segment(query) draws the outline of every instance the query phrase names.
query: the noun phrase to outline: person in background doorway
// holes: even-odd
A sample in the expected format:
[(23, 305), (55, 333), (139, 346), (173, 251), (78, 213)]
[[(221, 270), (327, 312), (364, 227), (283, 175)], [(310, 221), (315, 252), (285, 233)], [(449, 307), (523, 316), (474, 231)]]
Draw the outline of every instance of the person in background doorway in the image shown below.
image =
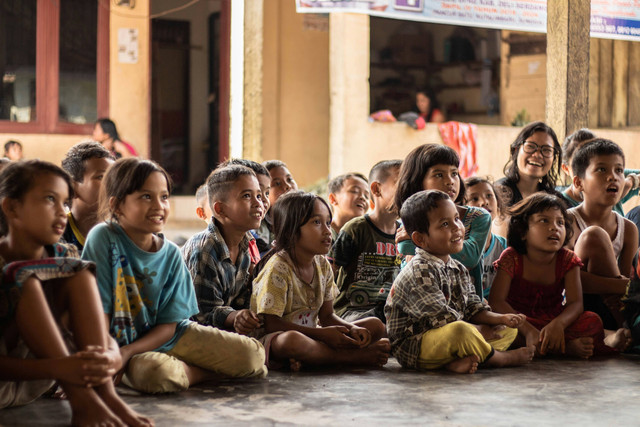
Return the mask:
[(5, 143), (4, 148), (4, 157), (12, 161), (17, 161), (23, 159), (23, 148), (21, 143), (14, 140), (10, 140)]
[(114, 122), (108, 118), (102, 118), (97, 120), (93, 131), (92, 138), (105, 146), (113, 154), (116, 159), (138, 156), (138, 154), (134, 147), (130, 144), (121, 140), (118, 134), (116, 126)]
[(421, 117), (426, 121), (424, 122), (442, 123), (446, 120), (444, 115), (438, 107), (437, 100), (434, 93), (429, 89), (419, 89), (416, 93), (416, 103), (417, 111)]

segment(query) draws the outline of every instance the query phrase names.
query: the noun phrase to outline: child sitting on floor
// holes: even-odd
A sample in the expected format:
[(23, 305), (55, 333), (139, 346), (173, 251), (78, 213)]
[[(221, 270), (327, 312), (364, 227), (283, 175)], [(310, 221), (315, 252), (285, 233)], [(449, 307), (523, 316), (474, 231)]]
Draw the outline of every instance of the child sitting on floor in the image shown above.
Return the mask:
[(527, 346), (535, 346), (538, 355), (563, 354), (584, 358), (588, 358), (595, 353), (607, 353), (603, 342), (604, 334), (601, 320), (594, 312), (583, 312), (580, 270), (582, 263), (576, 254), (563, 247), (572, 236), (571, 221), (561, 198), (541, 192), (530, 196), (512, 207), (509, 212), (511, 216), (508, 232), (509, 247), (495, 264), (498, 271), (492, 286), (489, 301), (492, 307), (499, 313), (521, 313), (527, 316), (526, 322), (518, 329)]
[(347, 364), (365, 366), (381, 366), (386, 364), (389, 354), (389, 342), (383, 337), (385, 332), (383, 323), (373, 316), (350, 323), (343, 320), (333, 312), (333, 301), (338, 292), (334, 281), (331, 267), (325, 256), (332, 244), (330, 229), (331, 214), (328, 204), (318, 196), (300, 191), (295, 191), (282, 196), (272, 208), (276, 238), (274, 248), (260, 263), (261, 270), (254, 281), (250, 307), (263, 319), (264, 327), (259, 332), (266, 350), (270, 368), (288, 361), (293, 370), (299, 369), (300, 364), (319, 365)]
[[(588, 142), (597, 137), (588, 129), (583, 128), (566, 137), (562, 147), (562, 170), (567, 177), (571, 180), (571, 184), (566, 188), (561, 193), (569, 208), (577, 207), (583, 200), (583, 195), (577, 190), (573, 184), (573, 180), (574, 174), (571, 167), (572, 160), (574, 155), (577, 150)], [(640, 176), (637, 175), (638, 170), (624, 169), (625, 179), (625, 184), (622, 193), (622, 198), (614, 205), (613, 210), (624, 216), (623, 204), (634, 196), (637, 196), (640, 190)]]
[(573, 181), (575, 188), (583, 194), (584, 202), (577, 207), (568, 210), (575, 218), (574, 235), (571, 245), (584, 264), (580, 275), (583, 288), (585, 309), (597, 313), (602, 319), (606, 335), (628, 333), (619, 329), (622, 325), (621, 304), (620, 299), (626, 293), (632, 266), (632, 261), (638, 250), (638, 230), (633, 223), (611, 209), (619, 201), (625, 184), (624, 170), (625, 158), (622, 149), (612, 141), (598, 138), (585, 144), (574, 155), (572, 162), (572, 170), (575, 175)]
[(395, 233), (399, 225), (397, 212), (394, 207), (393, 201), (401, 160), (390, 160), (380, 162), (373, 166), (369, 176), (372, 212), (355, 218), (345, 224), (333, 245), (329, 255), (333, 260), (334, 269), (337, 273), (336, 283), (340, 292), (334, 303), (334, 309), (339, 316), (348, 321), (352, 321), (371, 316), (377, 317), (384, 322), (384, 305), (390, 288), (400, 268), (396, 254)]
[[(76, 258), (77, 252), (74, 247), (56, 243), (64, 231), (67, 218), (65, 209), (73, 194), (72, 181), (63, 170), (53, 164), (36, 160), (9, 164), (0, 176), (0, 235), (0, 266), (3, 272), (0, 287), (0, 303), (3, 308), (0, 320), (0, 408), (27, 404), (51, 388), (54, 378), (62, 386), (71, 406), (73, 425), (129, 425), (142, 426), (153, 425), (152, 421), (135, 413), (117, 395), (111, 378), (122, 364), (116, 342), (109, 337), (100, 305), (100, 298), (94, 277), (95, 265)], [(67, 327), (71, 328), (74, 336), (69, 340)]]
[(264, 349), (256, 340), (192, 322), (188, 318), (199, 313), (191, 278), (177, 246), (164, 238), (161, 233), (170, 212), (171, 182), (165, 170), (152, 161), (130, 158), (117, 161), (106, 174), (101, 190), (100, 207), (107, 222), (96, 226), (89, 234), (82, 258), (99, 262), (97, 269), (98, 282), (103, 308), (112, 334), (120, 345), (125, 375), (123, 382), (134, 389), (150, 393), (182, 391), (194, 384), (224, 375), (234, 377), (262, 377), (266, 375), (264, 363)]
[(250, 252), (249, 245), (253, 237), (249, 231), (258, 227), (264, 215), (262, 195), (255, 173), (249, 168), (239, 165), (230, 165), (218, 168), (211, 173), (207, 180), (210, 207), (213, 213), (213, 220), (205, 230), (195, 235), (186, 242), (182, 249), (182, 254), (193, 280), (199, 307), (198, 321), (202, 324), (228, 330), (247, 335), (259, 326), (258, 317), (249, 310), (251, 290), (250, 274), (254, 265)]
[(366, 177), (359, 173), (347, 173), (336, 177), (330, 180), (328, 184), (328, 200), (333, 209), (331, 229), (333, 242), (335, 242), (342, 227), (349, 221), (354, 218), (362, 216), (366, 213), (369, 207), (369, 186)]
[(206, 182), (197, 188), (195, 196), (196, 200), (196, 214), (198, 218), (204, 221), (209, 224), (211, 220), (212, 214), (209, 204), (207, 191), (207, 187)]
[[(491, 215), (483, 209), (461, 205), (465, 198), (465, 186), (459, 175), (459, 169), (460, 160), (456, 151), (446, 145), (438, 144), (424, 144), (411, 151), (402, 163), (395, 196), (395, 207), (400, 210), (404, 202), (408, 197), (422, 190), (438, 190), (446, 193), (456, 204), (459, 215), (464, 225), (464, 236), (463, 249), (457, 253), (453, 253), (452, 257), (463, 264), (469, 271), (478, 296), (482, 296), (482, 257), (486, 240), (491, 230)], [(398, 245), (398, 252), (404, 255), (407, 259), (414, 254), (415, 246), (409, 235), (399, 228), (396, 238)]]
[(115, 160), (111, 153), (99, 142), (89, 141), (74, 145), (67, 153), (62, 162), (62, 168), (72, 177), (74, 190), (74, 198), (70, 209), (67, 215), (67, 225), (61, 241), (75, 245), (80, 253), (83, 248), (87, 234), (98, 222), (98, 200), (100, 185), (107, 169)]
[[(481, 362), (489, 366), (513, 366), (527, 363), (532, 359), (534, 351), (532, 346), (507, 351), (517, 333), (515, 329), (523, 324), (525, 316), (514, 314), (495, 314), (476, 294), (467, 269), (449, 255), (463, 250), (464, 227), (455, 204), (447, 194), (436, 190), (418, 192), (407, 199), (401, 208), (400, 215), (407, 232), (416, 246), (415, 255), (402, 270), (394, 282), (385, 307), (388, 333), (392, 348), (392, 353), (403, 367), (417, 369), (435, 369), (443, 367), (456, 373), (474, 373)], [(504, 325), (508, 327), (500, 330), (497, 325)]]
[[(472, 177), (465, 180), (467, 206), (470, 206), (483, 208), (489, 212), (494, 222), (504, 220), (501, 198), (497, 196), (496, 190), (492, 182), (488, 178)], [(483, 298), (488, 298), (491, 286), (496, 275), (496, 271), (493, 262), (496, 261), (507, 247), (507, 242), (505, 238), (490, 231), (485, 244), (482, 260), (483, 270), (482, 280)]]

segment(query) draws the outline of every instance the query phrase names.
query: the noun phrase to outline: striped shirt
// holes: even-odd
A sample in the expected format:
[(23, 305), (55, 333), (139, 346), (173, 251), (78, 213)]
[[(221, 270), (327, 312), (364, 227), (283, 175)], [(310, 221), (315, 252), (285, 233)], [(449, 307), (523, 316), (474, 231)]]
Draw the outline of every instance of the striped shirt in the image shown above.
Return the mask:
[(393, 284), (385, 306), (386, 326), (392, 349), (392, 354), (404, 368), (417, 368), (421, 345), (422, 335), (429, 330), (438, 328), (458, 320), (468, 321), (479, 312), (490, 309), (488, 305), (482, 302), (476, 293), (467, 270), (460, 262), (451, 258), (446, 262), (416, 247), (416, 254), (399, 273)]

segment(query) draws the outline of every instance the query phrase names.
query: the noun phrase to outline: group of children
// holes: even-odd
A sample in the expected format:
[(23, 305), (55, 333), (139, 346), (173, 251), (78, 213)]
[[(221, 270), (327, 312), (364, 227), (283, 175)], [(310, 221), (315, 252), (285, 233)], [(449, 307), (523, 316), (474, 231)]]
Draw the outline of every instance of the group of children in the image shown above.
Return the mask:
[[(624, 196), (637, 193), (639, 178), (624, 176), (625, 155), (616, 144), (581, 131), (569, 137), (562, 150), (552, 129), (540, 122), (526, 126), (511, 147), (511, 157), (501, 183), (475, 177), (463, 181), (458, 173), (459, 157), (451, 147), (431, 143), (413, 149), (404, 160), (384, 160), (373, 166), (368, 177), (354, 172), (330, 180), (328, 199), (299, 190), (286, 164), (276, 160), (261, 163), (237, 158), (219, 165), (196, 192), (197, 214), (208, 225), (179, 248), (161, 234), (170, 212), (171, 178), (156, 162), (136, 158), (116, 159), (98, 142), (83, 142), (70, 149), (60, 167), (37, 160), (11, 162), (0, 174), (0, 264), (3, 268), (1, 285), (0, 406), (26, 404), (58, 382), (71, 403), (74, 422), (150, 425), (153, 421), (132, 411), (114, 392), (118, 382), (147, 393), (176, 392), (201, 382), (224, 377), (264, 377), (270, 369), (332, 364), (381, 367), (392, 354), (403, 367), (472, 373), (482, 366), (515, 366), (549, 354), (587, 357), (621, 352), (631, 344), (631, 332), (623, 326), (621, 310), (638, 250), (638, 228), (613, 210)], [(562, 194), (555, 186), (560, 163), (573, 182)]]

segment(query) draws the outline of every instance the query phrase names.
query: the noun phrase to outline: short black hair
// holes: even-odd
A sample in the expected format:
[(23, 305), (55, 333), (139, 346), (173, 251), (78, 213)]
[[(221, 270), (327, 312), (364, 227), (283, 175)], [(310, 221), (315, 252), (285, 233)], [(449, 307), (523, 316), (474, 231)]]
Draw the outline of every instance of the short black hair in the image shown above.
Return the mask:
[(62, 162), (62, 168), (71, 176), (74, 181), (81, 183), (83, 182), (86, 169), (85, 162), (90, 159), (95, 158), (107, 158), (115, 161), (114, 156), (101, 143), (94, 141), (83, 141), (70, 148)]
[(335, 194), (341, 191), (344, 185), (345, 181), (351, 178), (358, 178), (364, 180), (368, 185), (368, 180), (363, 174), (356, 172), (352, 172), (344, 174), (335, 177), (329, 181), (328, 186), (328, 190), (330, 194)]
[[(67, 185), (69, 196), (69, 202), (73, 199), (74, 193), (71, 178), (68, 173), (58, 166), (49, 162), (34, 159), (16, 162), (11, 162), (3, 168), (0, 174), (0, 203), (5, 199), (10, 199), (21, 200), (34, 184), (36, 177), (45, 174), (51, 174), (59, 177), (63, 179)], [(3, 211), (0, 208), (0, 235), (5, 236), (8, 232), (8, 223)]]
[(393, 169), (400, 168), (402, 164), (402, 160), (397, 159), (393, 160), (384, 160), (377, 163), (370, 170), (368, 182), (371, 183), (375, 181), (382, 183), (386, 182), (390, 175)]
[(236, 159), (231, 159), (227, 160), (219, 165), (218, 164), (218, 168), (231, 165), (239, 165), (247, 167), (253, 171), (257, 175), (262, 175), (270, 178), (269, 170), (263, 165), (257, 162), (251, 160), (239, 158), (234, 158)]
[(288, 169), (288, 167), (283, 161), (277, 160), (269, 160), (264, 162), (263, 161), (263, 165), (269, 172), (273, 169), (277, 167), (283, 167)]
[(586, 142), (592, 140), (596, 138), (596, 136), (593, 132), (586, 128), (583, 128), (576, 131), (570, 135), (566, 137), (562, 145), (562, 164), (569, 166), (571, 165), (571, 161), (576, 150)]
[(13, 140), (9, 140), (5, 143), (4, 148), (4, 154), (7, 155), (8, 153), (8, 152), (12, 146), (17, 145), (21, 147), (22, 149), (22, 145), (20, 142)]
[(429, 234), (429, 225), (428, 213), (437, 208), (442, 201), (447, 200), (451, 200), (447, 194), (438, 190), (422, 190), (412, 195), (404, 202), (400, 211), (400, 216), (406, 231), (410, 235), (415, 231)]
[(225, 200), (229, 192), (237, 180), (242, 176), (248, 175), (256, 177), (256, 175), (251, 168), (240, 165), (232, 164), (234, 165), (223, 166), (215, 169), (209, 176), (206, 181), (209, 204), (212, 205), (214, 201)]
[(542, 192), (537, 192), (514, 205), (507, 211), (511, 217), (508, 228), (507, 239), (508, 246), (513, 247), (519, 254), (527, 254), (526, 243), (524, 238), (529, 228), (528, 220), (535, 214), (552, 208), (560, 210), (564, 218), (566, 234), (563, 247), (569, 242), (573, 234), (573, 230), (571, 226), (573, 221), (570, 215), (568, 214), (564, 200), (554, 195)]
[(618, 155), (621, 156), (624, 164), (625, 160), (624, 153), (620, 146), (611, 140), (601, 138), (597, 138), (588, 142), (576, 151), (571, 162), (571, 166), (573, 174), (581, 178), (584, 178), (587, 169), (593, 157), (598, 156)]
[(107, 118), (101, 118), (96, 121), (96, 125), (99, 125), (103, 132), (115, 141), (121, 141), (115, 124), (111, 119)]

